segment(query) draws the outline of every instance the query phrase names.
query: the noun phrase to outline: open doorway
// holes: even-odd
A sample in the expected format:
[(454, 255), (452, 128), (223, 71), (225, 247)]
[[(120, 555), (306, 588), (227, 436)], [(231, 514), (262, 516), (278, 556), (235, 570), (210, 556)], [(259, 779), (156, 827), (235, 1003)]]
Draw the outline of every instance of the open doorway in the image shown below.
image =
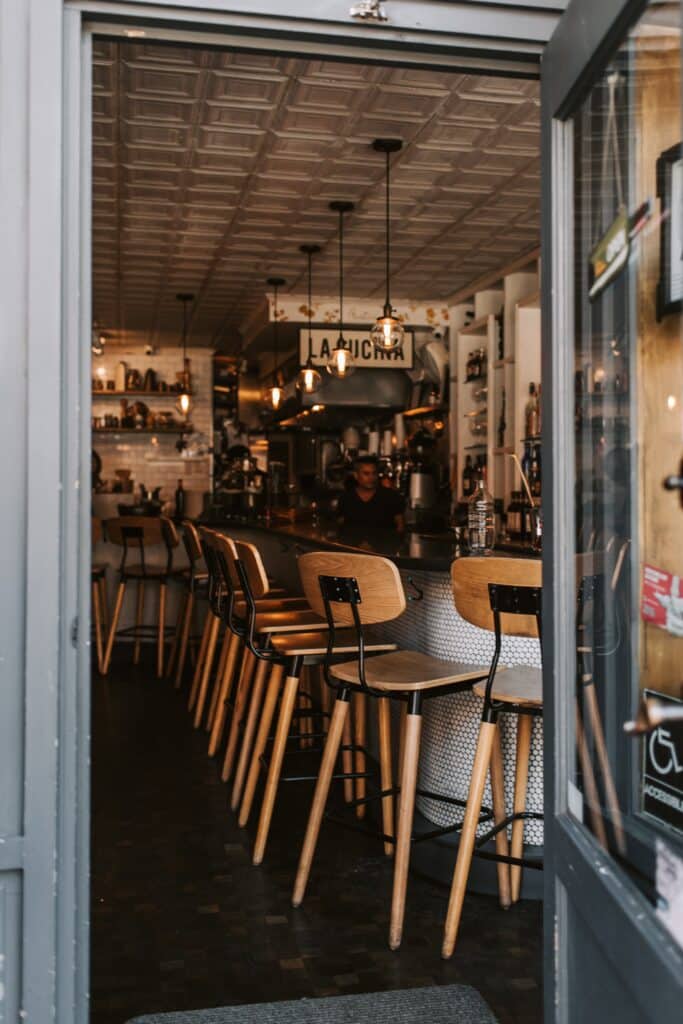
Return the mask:
[[(357, 399), (371, 414), (343, 412), (318, 427), (330, 445), (354, 426), (362, 450), (409, 408), (422, 432), (434, 436), (438, 492), (451, 488), (448, 515), (467, 493), (462, 423), (496, 484), (495, 496), (507, 516), (517, 490), (506, 458), (528, 429), (519, 385), (540, 382), (536, 355), (516, 376), (525, 337), (538, 349), (539, 95), (535, 80), (325, 61), (203, 47), (93, 40), (93, 381), (94, 515), (106, 523), (130, 506), (136, 514), (207, 521), (220, 505), (226, 523), (253, 526), (262, 510), (255, 475), (283, 465), (282, 494), (296, 493), (302, 474), (314, 478), (335, 462), (306, 450), (311, 433), (263, 422), (259, 392), (274, 372), (297, 373), (299, 329), (307, 325), (305, 244), (319, 245), (314, 277), (321, 324), (337, 319), (338, 222), (328, 203), (345, 199), (356, 205), (347, 223), (345, 272), (346, 324), (364, 324), (384, 300), (384, 164), (370, 148), (374, 138), (400, 138), (404, 146), (392, 165), (392, 289), (413, 331), (414, 355), (402, 408), (382, 407), (373, 391)], [(313, 783), (282, 785), (264, 864), (252, 867), (253, 828), (239, 829), (221, 775), (222, 757), (208, 758), (205, 725), (187, 714), (207, 605), (199, 601), (188, 629), (186, 663), (175, 688), (180, 652), (173, 640), (185, 583), (170, 573), (161, 610), (157, 582), (132, 581), (123, 601), (107, 674), (93, 677), (92, 1024), (122, 1024), (135, 1014), (461, 983), (477, 988), (502, 1023), (540, 1020), (542, 962), (539, 901), (525, 898), (505, 915), (485, 877), (468, 893), (462, 940), (454, 960), (441, 964), (439, 946), (454, 848), (420, 860), (421, 876), (411, 878), (405, 938), (400, 952), (389, 951), (385, 937), (391, 866), (377, 841), (329, 824), (318, 847), (316, 891), (300, 910), (291, 911), (290, 892)], [(436, 545), (447, 525), (416, 520), (413, 577), (429, 601), (451, 603), (434, 548), (419, 547), (421, 536)], [(263, 541), (265, 567), (285, 590), (299, 595), (295, 558), (299, 541), (271, 548)], [(115, 611), (122, 543), (110, 529), (93, 557), (107, 568), (109, 616)], [(275, 359), (268, 277), (283, 277), (280, 311), (290, 301), (294, 334), (281, 319), (279, 363)], [(174, 571), (188, 567), (181, 537), (159, 535), (146, 565), (163, 570), (170, 545)], [(427, 347), (450, 356), (450, 380), (429, 375)], [(440, 778), (460, 775), (461, 767), (437, 756), (430, 767)], [(189, 419), (178, 405), (189, 372), (193, 405)], [(259, 459), (264, 443), (272, 446), (270, 467)], [(425, 820), (441, 825), (439, 814), (424, 805)], [(512, 356), (514, 330), (520, 335), (519, 358)], [(520, 652), (521, 662), (535, 664), (536, 653)], [(408, 439), (419, 431), (403, 416)], [(482, 366), (491, 351), (491, 382)], [(468, 421), (487, 424), (474, 434)]]

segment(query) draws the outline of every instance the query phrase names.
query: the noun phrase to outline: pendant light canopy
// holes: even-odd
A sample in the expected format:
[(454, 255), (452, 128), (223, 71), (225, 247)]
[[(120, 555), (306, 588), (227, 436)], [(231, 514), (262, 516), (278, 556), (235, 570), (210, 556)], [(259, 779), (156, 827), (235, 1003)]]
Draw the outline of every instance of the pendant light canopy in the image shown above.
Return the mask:
[(355, 370), (355, 362), (351, 350), (347, 348), (343, 333), (343, 222), (344, 214), (354, 209), (354, 203), (347, 201), (332, 201), (329, 208), (338, 213), (339, 217), (339, 333), (336, 346), (327, 365), (328, 372), (334, 376), (344, 380)]
[(376, 139), (373, 144), (373, 148), (378, 152), (385, 154), (386, 162), (386, 203), (385, 226), (386, 280), (386, 295), (383, 313), (376, 321), (371, 331), (371, 338), (376, 349), (385, 352), (393, 352), (402, 344), (404, 336), (404, 327), (394, 314), (390, 296), (390, 162), (391, 154), (399, 151), (404, 143), (399, 139)]
[(278, 288), (286, 283), (285, 279), (278, 277), (267, 278), (267, 284), (274, 289), (273, 351), (273, 365), (272, 384), (263, 392), (266, 405), (276, 412), (282, 403), (283, 393), (277, 365), (278, 359), (279, 324), (278, 319)]
[(314, 394), (321, 385), (321, 375), (314, 366), (312, 360), (312, 336), (311, 332), (312, 312), (312, 257), (320, 251), (320, 246), (313, 244), (305, 244), (300, 246), (300, 251), (307, 255), (308, 267), (308, 302), (307, 306), (308, 326), (308, 356), (306, 362), (299, 372), (296, 379), (296, 387), (302, 394)]
[(189, 375), (187, 367), (186, 348), (188, 324), (188, 304), (194, 300), (194, 295), (190, 293), (180, 293), (176, 295), (177, 300), (183, 304), (183, 319), (182, 338), (183, 356), (181, 388), (178, 398), (175, 404), (177, 410), (186, 420), (193, 406), (191, 395)]

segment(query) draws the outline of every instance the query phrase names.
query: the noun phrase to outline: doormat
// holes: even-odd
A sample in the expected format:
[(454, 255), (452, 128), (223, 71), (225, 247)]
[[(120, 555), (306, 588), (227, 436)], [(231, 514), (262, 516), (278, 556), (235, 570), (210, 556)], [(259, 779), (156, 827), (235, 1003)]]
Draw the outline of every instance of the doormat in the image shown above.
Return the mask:
[(367, 1024), (480, 1024), (497, 1024), (496, 1019), (478, 992), (466, 984), (428, 987), (373, 993), (222, 1007), (201, 1010), (153, 1014), (134, 1018), (127, 1024)]

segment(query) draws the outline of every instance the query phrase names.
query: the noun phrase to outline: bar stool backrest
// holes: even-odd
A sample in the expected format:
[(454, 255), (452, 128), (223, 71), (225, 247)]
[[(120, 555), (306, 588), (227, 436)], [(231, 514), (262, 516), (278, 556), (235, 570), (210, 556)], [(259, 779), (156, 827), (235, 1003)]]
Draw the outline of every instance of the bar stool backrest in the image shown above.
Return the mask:
[[(502, 588), (541, 588), (542, 565), (539, 559), (494, 557), (465, 557), (456, 559), (451, 566), (451, 578), (455, 607), (462, 618), (474, 625), (490, 631), (495, 631), (494, 613), (489, 589), (492, 584)], [(538, 624), (535, 614), (527, 615), (501, 609), (500, 618), (500, 629), (503, 634), (528, 637), (539, 637)]]
[(245, 572), (252, 598), (256, 600), (265, 597), (269, 593), (270, 587), (266, 570), (259, 551), (254, 544), (236, 540), (235, 545), (238, 560)]
[(198, 529), (191, 520), (182, 520), (183, 533), (182, 534), (183, 542), (191, 567), (195, 566), (197, 562), (201, 560), (203, 556), (201, 542)]
[[(394, 563), (381, 556), (339, 552), (312, 552), (300, 556), (298, 563), (304, 593), (312, 609), (322, 617), (326, 617), (328, 604), (335, 626), (356, 626), (355, 608), (360, 624), (367, 625), (390, 621), (402, 614), (406, 607), (406, 600), (400, 575)], [(353, 600), (348, 599), (350, 595), (356, 595)]]
[(144, 573), (146, 564), (145, 559), (145, 552), (148, 547), (164, 546), (167, 554), (166, 572), (170, 573), (172, 566), (173, 549), (178, 546), (179, 540), (178, 533), (171, 519), (163, 516), (156, 517), (140, 516), (122, 516), (106, 520), (105, 526), (107, 537), (110, 542), (123, 548), (119, 572), (125, 572), (131, 550), (137, 553)]

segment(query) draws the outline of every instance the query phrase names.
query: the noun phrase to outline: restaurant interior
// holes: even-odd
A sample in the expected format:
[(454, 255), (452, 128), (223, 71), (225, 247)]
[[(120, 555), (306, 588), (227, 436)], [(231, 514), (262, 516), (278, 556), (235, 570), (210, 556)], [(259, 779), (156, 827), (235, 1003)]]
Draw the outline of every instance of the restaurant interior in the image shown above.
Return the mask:
[[(466, 1021), (488, 1021), (486, 1003), (500, 1024), (540, 1022), (543, 768), (540, 613), (542, 523), (539, 85), (534, 80), (128, 40), (95, 39), (93, 46), (92, 350), (93, 620), (91, 1021), (120, 1024), (141, 1013), (453, 986)], [(363, 471), (372, 478), (361, 500), (381, 504), (373, 521), (352, 514), (350, 498)], [(626, 370), (615, 358), (586, 389), (625, 390)], [(488, 584), (499, 584), (502, 603), (495, 617)], [(526, 597), (512, 607), (508, 594), (520, 586)]]

